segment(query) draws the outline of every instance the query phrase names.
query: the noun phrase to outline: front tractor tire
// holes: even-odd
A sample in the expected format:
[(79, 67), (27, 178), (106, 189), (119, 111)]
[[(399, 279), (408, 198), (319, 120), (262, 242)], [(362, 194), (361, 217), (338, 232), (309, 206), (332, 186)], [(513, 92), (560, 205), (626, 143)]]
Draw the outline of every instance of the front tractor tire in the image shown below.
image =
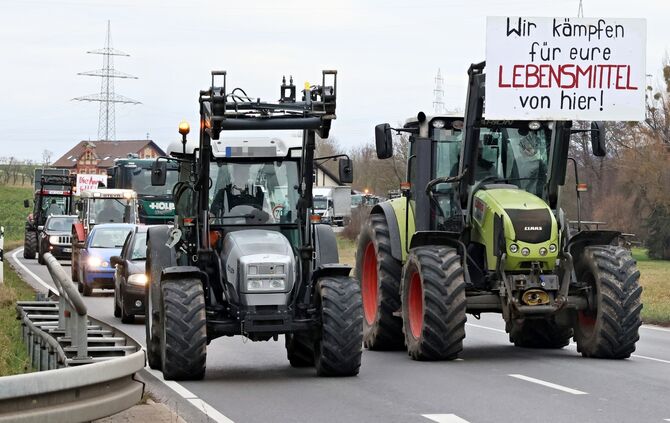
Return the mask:
[(590, 309), (582, 310), (577, 313), (575, 328), (575, 339), (578, 351), (585, 357), (616, 359), (628, 358), (635, 350), (635, 345), (639, 337), (638, 331), (641, 324), (640, 313), (642, 309), (641, 296), (642, 288), (639, 284), (640, 274), (629, 251), (623, 248), (614, 246), (592, 246), (586, 248), (576, 267), (579, 281), (587, 282), (590, 287), (589, 301)]
[(36, 231), (26, 229), (24, 236), (24, 244), (23, 257), (26, 259), (34, 259), (37, 251), (37, 235)]
[(366, 223), (361, 230), (357, 250), (356, 268), (357, 278), (360, 282), (364, 313), (363, 328), (365, 346), (372, 350), (398, 350), (404, 348), (401, 319), (393, 314), (400, 310), (400, 284), (402, 269), (401, 262), (393, 258), (391, 251), (390, 231), (385, 216), (381, 214), (370, 214)]
[(312, 338), (309, 333), (293, 333), (285, 335), (285, 344), (287, 353), (287, 357), (292, 367), (297, 368), (311, 367), (314, 366), (314, 343)]
[(159, 322), (161, 330), (160, 347), (163, 377), (167, 380), (198, 380), (203, 378), (205, 373), (207, 339), (204, 291), (200, 280), (192, 278), (177, 280), (169, 280), (161, 282), (161, 317)]
[(465, 282), (460, 257), (454, 248), (439, 246), (427, 246), (412, 249), (404, 268), (402, 283), (402, 311), (404, 336), (409, 356), (414, 360), (431, 361), (456, 359), (463, 348), (463, 340), (465, 336), (466, 309)]
[(320, 313), (321, 326), (314, 347), (314, 362), (318, 376), (353, 376), (358, 374), (361, 362), (363, 338), (363, 319), (361, 293), (357, 281), (349, 277), (339, 276), (323, 277), (318, 280), (316, 288), (317, 300), (317, 306)]

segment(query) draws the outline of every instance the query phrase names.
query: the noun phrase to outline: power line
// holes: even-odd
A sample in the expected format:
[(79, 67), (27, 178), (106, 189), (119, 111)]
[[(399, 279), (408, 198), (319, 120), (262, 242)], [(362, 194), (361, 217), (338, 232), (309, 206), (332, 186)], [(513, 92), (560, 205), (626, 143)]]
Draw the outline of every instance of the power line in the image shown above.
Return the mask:
[(108, 21), (105, 48), (87, 51), (87, 54), (97, 54), (103, 56), (103, 65), (102, 69), (78, 73), (77, 75), (98, 77), (101, 78), (101, 88), (100, 93), (75, 98), (71, 100), (79, 101), (100, 102), (99, 114), (98, 133), (98, 140), (115, 140), (115, 103), (130, 104), (141, 104), (140, 102), (124, 96), (115, 93), (114, 84), (114, 78), (127, 79), (138, 79), (137, 77), (118, 71), (114, 69), (114, 56), (122, 56), (129, 57), (130, 55), (122, 51), (112, 48), (111, 29), (110, 21)]
[(445, 111), (444, 100), (443, 79), (441, 75), (441, 70), (438, 68), (437, 74), (435, 78), (434, 96), (433, 107), (435, 115), (443, 114)]

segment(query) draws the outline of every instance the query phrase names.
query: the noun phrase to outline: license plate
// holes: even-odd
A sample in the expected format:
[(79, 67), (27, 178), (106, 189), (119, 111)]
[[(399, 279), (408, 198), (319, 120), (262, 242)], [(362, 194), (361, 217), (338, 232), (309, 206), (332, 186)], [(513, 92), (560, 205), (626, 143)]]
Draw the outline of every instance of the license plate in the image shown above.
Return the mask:
[(70, 248), (65, 248), (64, 247), (63, 252), (67, 253), (71, 253), (72, 251), (72, 249)]

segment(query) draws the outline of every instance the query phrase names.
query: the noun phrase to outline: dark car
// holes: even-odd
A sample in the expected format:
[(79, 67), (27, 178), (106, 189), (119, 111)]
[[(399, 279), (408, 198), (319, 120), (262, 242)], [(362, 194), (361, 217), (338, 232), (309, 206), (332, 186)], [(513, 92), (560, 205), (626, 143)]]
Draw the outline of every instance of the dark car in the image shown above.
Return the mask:
[(78, 262), (79, 287), (84, 296), (89, 296), (94, 288), (110, 289), (114, 288), (114, 277), (115, 269), (110, 263), (110, 257), (119, 255), (126, 239), (131, 231), (135, 228), (135, 224), (115, 223), (97, 225), (92, 229), (84, 243), (84, 247), (80, 250), (80, 254)]
[(147, 280), (145, 272), (147, 226), (136, 226), (125, 241), (120, 255), (111, 257), (110, 262), (116, 269), (114, 276), (114, 313), (115, 317), (121, 317), (122, 323), (133, 323), (135, 315), (144, 315), (145, 311), (144, 305), (145, 287)]
[(71, 232), (73, 223), (77, 220), (77, 216), (61, 215), (50, 215), (46, 221), (44, 227), (39, 228), (38, 257), (38, 262), (45, 265), (44, 254), (48, 252), (52, 254), (56, 259), (65, 260), (70, 260), (72, 251), (71, 240)]

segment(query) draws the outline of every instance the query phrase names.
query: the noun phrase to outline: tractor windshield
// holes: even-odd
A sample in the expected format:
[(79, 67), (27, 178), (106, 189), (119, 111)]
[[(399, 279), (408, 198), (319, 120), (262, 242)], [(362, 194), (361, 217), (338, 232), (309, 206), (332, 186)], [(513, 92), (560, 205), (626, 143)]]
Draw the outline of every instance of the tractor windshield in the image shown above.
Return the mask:
[(265, 162), (233, 162), (223, 161), (213, 162), (210, 168), (211, 186), (209, 192), (211, 225), (283, 224), (291, 224), (297, 221), (297, 203), (299, 198), (298, 187), (298, 161), (282, 160), (269, 160)]
[[(481, 127), (480, 131), (479, 150), (475, 172), (475, 180), (481, 181), (487, 178), (495, 180), (500, 180), (515, 185), (524, 190), (538, 196), (542, 196), (547, 177), (547, 166), (551, 136), (551, 130), (546, 122), (541, 123), (537, 122), (518, 122), (513, 125)], [(535, 129), (529, 129), (529, 126), (539, 126)]]

